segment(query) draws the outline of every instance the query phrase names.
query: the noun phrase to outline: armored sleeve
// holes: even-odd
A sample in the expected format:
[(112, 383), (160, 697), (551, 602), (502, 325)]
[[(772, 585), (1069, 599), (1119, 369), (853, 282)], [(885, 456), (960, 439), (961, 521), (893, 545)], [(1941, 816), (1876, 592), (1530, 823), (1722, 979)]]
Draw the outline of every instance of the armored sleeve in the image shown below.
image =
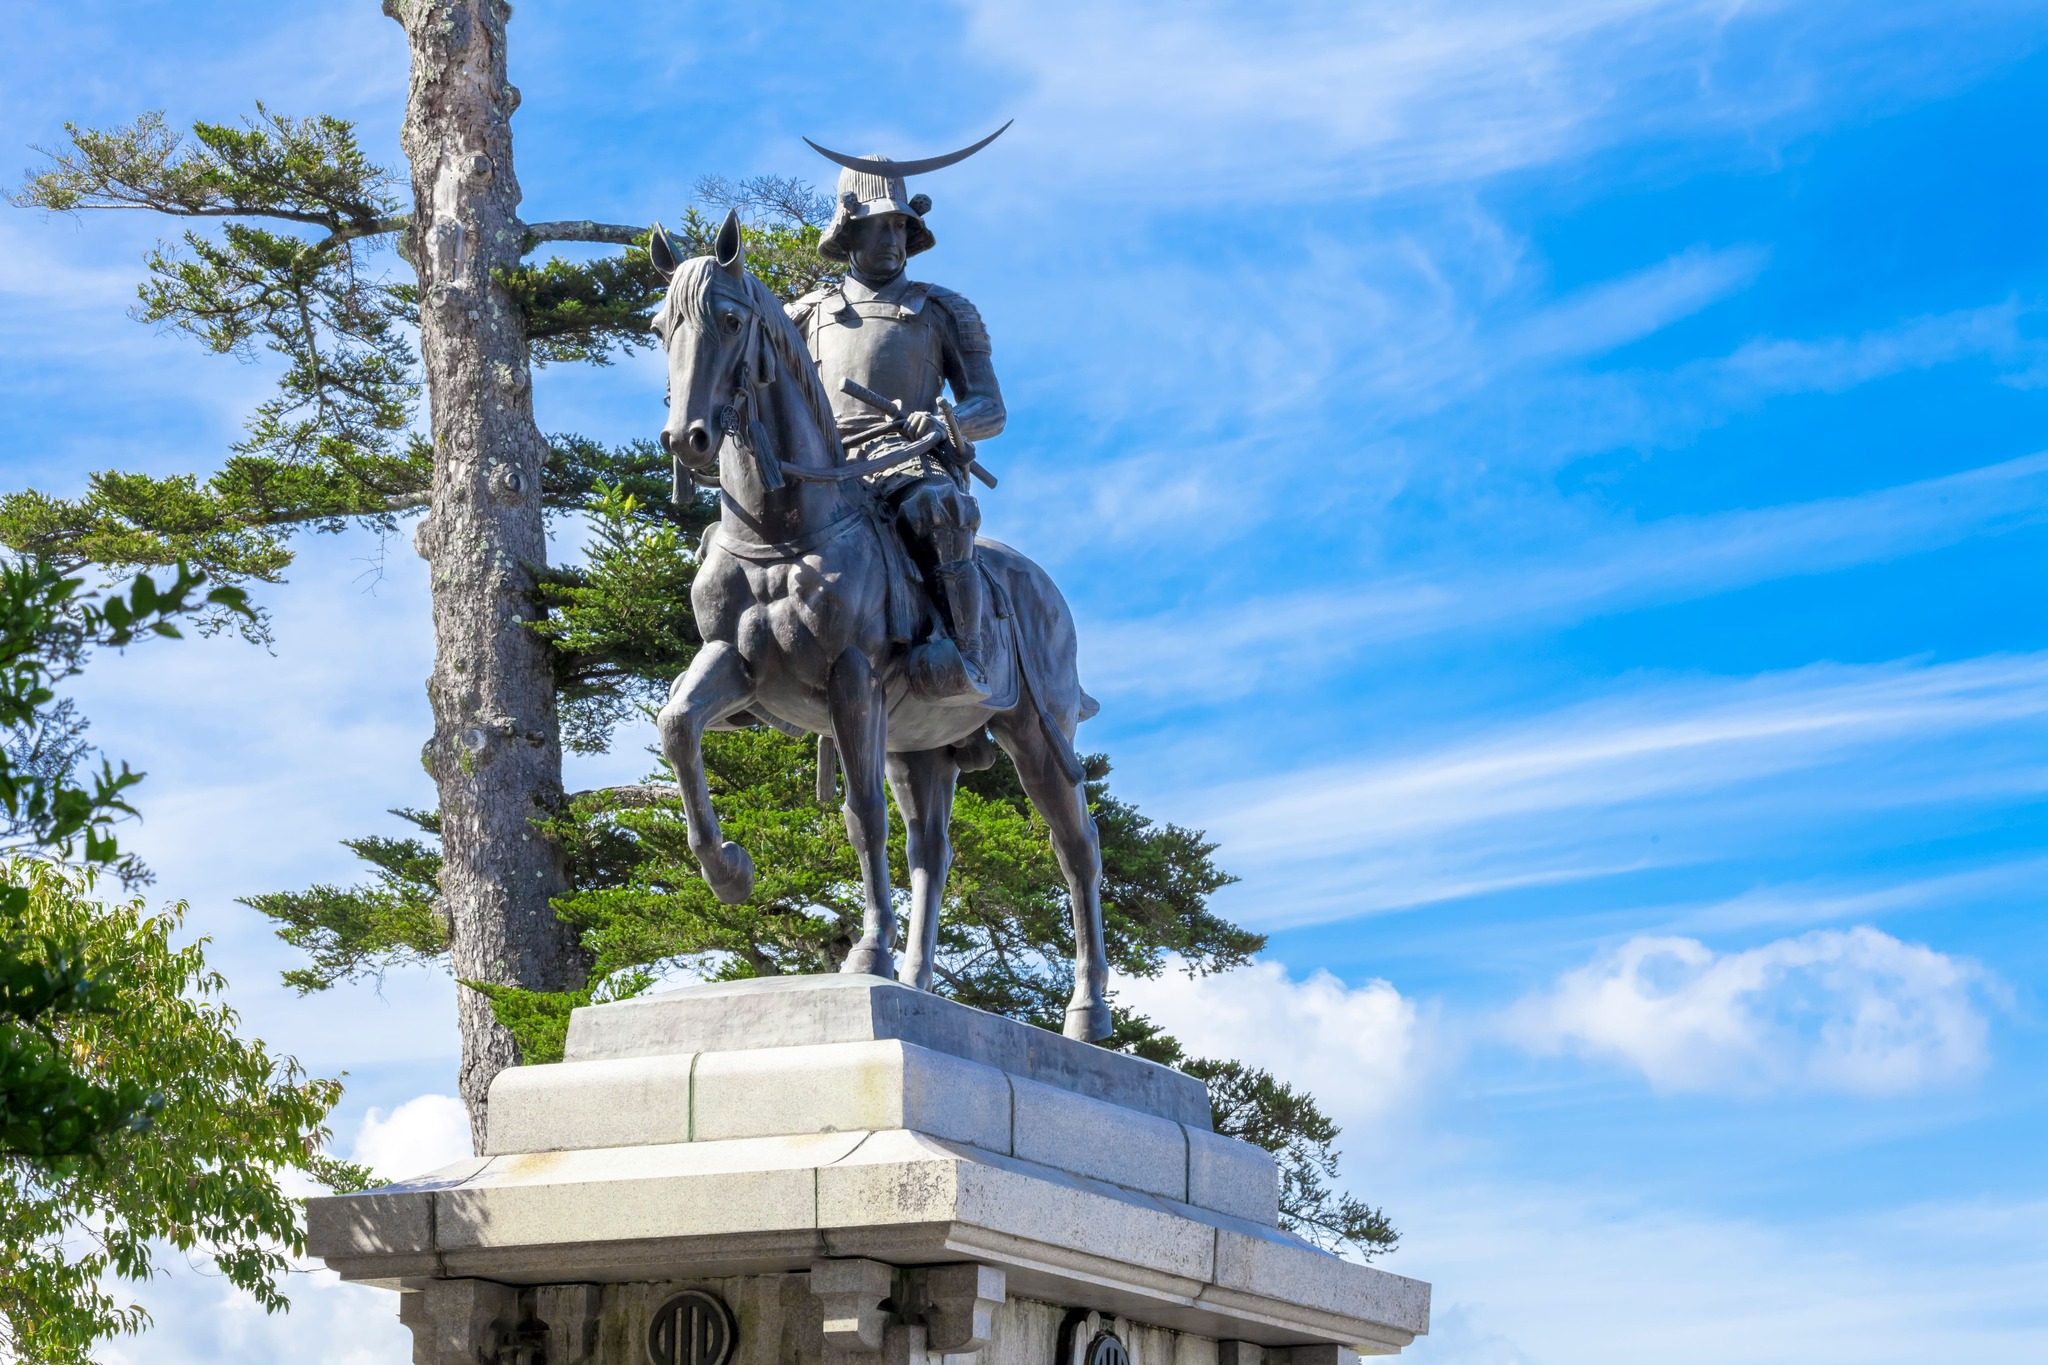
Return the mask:
[(992, 344), (984, 322), (977, 308), (964, 296), (954, 291), (935, 286), (929, 288), (929, 298), (940, 305), (953, 321), (958, 348), (965, 354), (988, 355), (992, 353)]
[(978, 310), (963, 295), (933, 286), (927, 297), (952, 323), (947, 336), (945, 364), (947, 378), (957, 397), (957, 415), (968, 439), (978, 441), (1000, 434), (1006, 422), (1006, 412), (992, 362), (990, 338)]

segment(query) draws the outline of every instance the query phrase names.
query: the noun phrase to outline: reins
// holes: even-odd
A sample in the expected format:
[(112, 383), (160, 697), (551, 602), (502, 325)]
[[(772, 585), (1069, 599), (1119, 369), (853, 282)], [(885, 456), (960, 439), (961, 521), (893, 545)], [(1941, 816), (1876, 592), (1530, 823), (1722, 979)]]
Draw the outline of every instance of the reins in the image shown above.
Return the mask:
[[(754, 460), (765, 488), (779, 491), (789, 479), (814, 483), (837, 483), (858, 480), (918, 458), (943, 439), (943, 433), (933, 432), (909, 445), (872, 459), (844, 463), (824, 470), (786, 463), (773, 454), (766, 428), (760, 419), (761, 391), (774, 381), (772, 366), (767, 363), (768, 340), (759, 313), (749, 310), (742, 356), (735, 372), (735, 387), (730, 399), (717, 413), (720, 431)], [(692, 482), (703, 487), (721, 487), (715, 467), (706, 475), (684, 466)]]

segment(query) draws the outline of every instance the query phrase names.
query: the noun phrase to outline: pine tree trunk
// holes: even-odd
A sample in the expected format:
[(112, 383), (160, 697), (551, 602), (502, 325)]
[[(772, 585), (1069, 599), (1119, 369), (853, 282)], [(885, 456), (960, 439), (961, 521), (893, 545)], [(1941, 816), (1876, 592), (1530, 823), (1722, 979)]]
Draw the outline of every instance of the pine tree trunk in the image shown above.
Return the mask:
[[(450, 919), (455, 977), (544, 991), (580, 987), (587, 965), (574, 936), (553, 915), (549, 901), (566, 887), (561, 851), (531, 826), (562, 801), (561, 760), (551, 667), (544, 643), (531, 629), (534, 568), (546, 562), (539, 490), (545, 443), (533, 420), (529, 355), (518, 314), (491, 272), (518, 264), (522, 234), (509, 124), (519, 94), (507, 81), (505, 42), (509, 7), (500, 0), (385, 0), (384, 10), (405, 27), (411, 52), (411, 78), (402, 142), (411, 170), (416, 210), (406, 250), (419, 275), (421, 340), (435, 453), (431, 509), (415, 540), (430, 566), (437, 657), (428, 688), (436, 726), (424, 758), (438, 785), (444, 855), (440, 894)], [(497, 1072), (517, 1062), (516, 1046), (481, 994), (458, 984), (462, 1056), (459, 1086), (481, 1152), (488, 1087)]]

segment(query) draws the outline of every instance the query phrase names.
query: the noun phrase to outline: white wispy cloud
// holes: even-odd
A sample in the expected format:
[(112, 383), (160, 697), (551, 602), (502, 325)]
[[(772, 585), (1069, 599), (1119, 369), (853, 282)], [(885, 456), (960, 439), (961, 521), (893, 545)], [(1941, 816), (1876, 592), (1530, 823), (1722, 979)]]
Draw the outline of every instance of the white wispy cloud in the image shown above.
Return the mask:
[(1975, 1000), (1984, 975), (1976, 965), (1862, 925), (1848, 930), (1822, 930), (1734, 952), (1717, 952), (1694, 938), (1633, 936), (1515, 1006), (1502, 1025), (1517, 1046), (1542, 1054), (1574, 1053), (1623, 1062), (1660, 1090), (1751, 1094), (1788, 1090), (1838, 1091), (1869, 1095), (1902, 1094), (1975, 1076), (1988, 1063), (1987, 1022)]
[(1755, 248), (1741, 247), (1722, 250), (1693, 249), (1635, 273), (1582, 290), (1545, 307), (1526, 320), (1512, 325), (1492, 350), (1493, 366), (1550, 363), (1600, 355), (1655, 333), (1748, 284), (1764, 266), (1767, 254)]
[(1706, 596), (1777, 578), (1828, 572), (1934, 549), (2035, 522), (2048, 514), (2048, 453), (1841, 498), (1701, 516), (1679, 516), (1584, 536), (1576, 545), (1505, 564), (1483, 562), (1359, 581), (1342, 589), (1236, 601), (1221, 609), (1178, 604), (1150, 619), (1086, 622), (1084, 665), (1092, 687), (1150, 698), (1215, 701), (1265, 690), (1277, 679), (1313, 675), (1336, 667), (1375, 646), (1456, 632), (1549, 629), (1591, 616)]
[(294, 1358), (318, 1359), (325, 1365), (387, 1365), (412, 1358), (410, 1332), (397, 1321), (397, 1295), (387, 1290), (343, 1282), (330, 1270), (306, 1267), (290, 1275), (284, 1289), (292, 1302), (289, 1312), (269, 1314), (250, 1296), (234, 1289), (210, 1267), (172, 1263), (160, 1277), (139, 1286), (124, 1286), (115, 1293), (128, 1293), (150, 1312), (153, 1326), (139, 1337), (117, 1337), (95, 1349), (95, 1357), (115, 1365), (217, 1365), (221, 1362), (255, 1362)]
[[(1362, 8), (1334, 3), (1250, 10), (1155, 3), (1108, 7), (1061, 0), (1023, 7), (990, 1), (972, 5), (971, 43), (988, 59), (1022, 74), (1029, 93), (1019, 140), (1112, 192), (1151, 199), (1394, 188), (1471, 180), (1547, 163), (1627, 139), (1709, 129), (1750, 130), (1848, 97), (1940, 89), (2017, 54), (1999, 44), (2025, 45), (2023, 15), (1981, 10), (1959, 31), (1947, 7), (1915, 3), (1846, 18), (1839, 3), (1733, 5), (1717, 0), (1577, 0), (1540, 6), (1492, 2), (1451, 8), (1411, 0)], [(1939, 53), (1886, 62), (1867, 60), (1865, 48), (1900, 45), (1939, 31), (1947, 40)]]
[(1790, 393), (1838, 393), (1873, 380), (1968, 358), (1985, 357), (2030, 369), (2048, 350), (2048, 346), (2023, 335), (2019, 324), (2038, 310), (2010, 300), (1993, 305), (1904, 320), (1890, 327), (1855, 336), (1812, 339), (1758, 338), (1721, 359), (1698, 363), (1680, 371), (1679, 378), (1710, 377), (1736, 395), (1754, 398)]
[(2023, 857), (1929, 875), (1881, 880), (1870, 878), (1830, 878), (1758, 887), (1728, 898), (1701, 905), (1676, 907), (1665, 926), (1674, 931), (1696, 933), (1775, 927), (1798, 927), (1835, 921), (1870, 918), (1936, 906), (1965, 904), (2036, 891), (2048, 875), (2048, 857)]
[(2048, 1326), (2039, 1286), (2048, 1272), (2048, 1205), (2022, 1197), (1881, 1205), (1848, 1217), (1812, 1217), (1796, 1224), (1633, 1199), (1614, 1190), (1547, 1185), (1540, 1181), (1450, 1179), (1381, 1180), (1371, 1192), (1394, 1212), (1405, 1242), (1389, 1267), (1436, 1284), (1432, 1334), (1402, 1354), (1420, 1365), (1635, 1365), (1651, 1359), (1663, 1365), (1921, 1365), (1928, 1361), (1967, 1360), (1976, 1365), (2033, 1365)]
[(1213, 789), (1195, 816), (1220, 841), (1229, 864), (1261, 885), (1260, 923), (1299, 923), (1723, 856), (1732, 845), (1760, 851), (1775, 842), (1907, 807), (1981, 804), (2048, 789), (2048, 654), (1979, 659), (1943, 665), (1819, 666), (1743, 680), (1691, 680), (1633, 689), (1607, 699), (1516, 721), (1402, 755), (1371, 757)]

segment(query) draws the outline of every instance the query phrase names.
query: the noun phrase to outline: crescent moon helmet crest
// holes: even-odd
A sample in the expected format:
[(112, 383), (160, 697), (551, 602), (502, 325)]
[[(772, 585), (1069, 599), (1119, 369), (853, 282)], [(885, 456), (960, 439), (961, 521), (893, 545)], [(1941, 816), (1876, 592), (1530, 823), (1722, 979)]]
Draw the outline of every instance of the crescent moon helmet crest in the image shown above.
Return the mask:
[(883, 215), (899, 215), (907, 219), (906, 255), (915, 255), (934, 246), (934, 238), (924, 219), (932, 204), (926, 195), (908, 195), (904, 178), (952, 166), (989, 145), (1012, 125), (1008, 122), (987, 137), (962, 149), (936, 157), (904, 161), (878, 156), (855, 157), (833, 151), (805, 138), (807, 144), (840, 167), (832, 220), (822, 235), (816, 250), (829, 260), (849, 260), (848, 235), (853, 222)]
[(986, 137), (960, 150), (937, 156), (915, 160), (901, 161), (876, 156), (856, 157), (831, 150), (806, 137), (803, 141), (825, 158), (846, 169), (892, 179), (898, 179), (929, 173), (957, 164), (991, 144), (1015, 121), (1010, 120)]

